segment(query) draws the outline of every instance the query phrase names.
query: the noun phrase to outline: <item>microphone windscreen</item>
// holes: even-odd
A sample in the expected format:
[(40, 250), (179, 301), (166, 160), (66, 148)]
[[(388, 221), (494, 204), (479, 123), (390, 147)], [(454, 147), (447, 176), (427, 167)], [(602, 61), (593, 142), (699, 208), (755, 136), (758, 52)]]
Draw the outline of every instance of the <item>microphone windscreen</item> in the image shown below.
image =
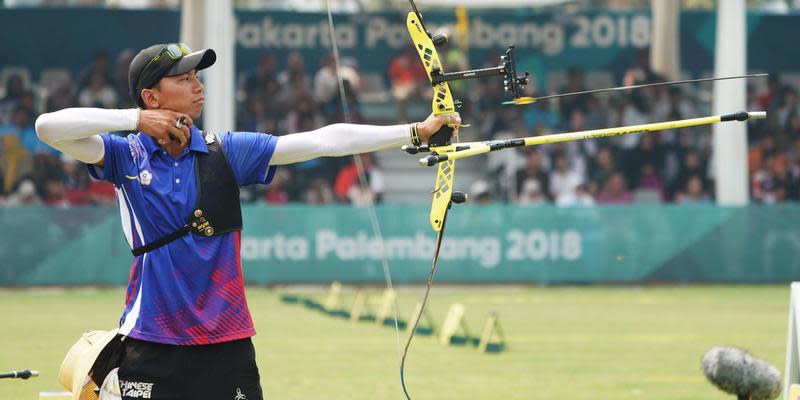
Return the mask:
[(705, 375), (709, 381), (723, 391), (738, 396), (747, 396), (754, 400), (771, 400), (777, 397), (781, 392), (781, 375), (777, 368), (763, 361), (740, 349), (732, 347), (713, 347), (702, 357), (702, 367)]

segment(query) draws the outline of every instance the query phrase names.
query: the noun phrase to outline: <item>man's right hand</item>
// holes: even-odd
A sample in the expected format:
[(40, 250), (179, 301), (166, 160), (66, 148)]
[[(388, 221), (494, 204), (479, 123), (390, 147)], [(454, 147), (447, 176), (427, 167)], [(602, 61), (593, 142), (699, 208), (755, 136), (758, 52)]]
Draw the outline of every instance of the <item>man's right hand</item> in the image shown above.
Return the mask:
[[(177, 150), (181, 150), (188, 145), (190, 136), (190, 128), (194, 121), (186, 114), (167, 110), (159, 109), (157, 110), (141, 110), (139, 118), (138, 130), (151, 137), (162, 147), (169, 147)], [(176, 127), (176, 123), (180, 118), (184, 118), (180, 128)]]

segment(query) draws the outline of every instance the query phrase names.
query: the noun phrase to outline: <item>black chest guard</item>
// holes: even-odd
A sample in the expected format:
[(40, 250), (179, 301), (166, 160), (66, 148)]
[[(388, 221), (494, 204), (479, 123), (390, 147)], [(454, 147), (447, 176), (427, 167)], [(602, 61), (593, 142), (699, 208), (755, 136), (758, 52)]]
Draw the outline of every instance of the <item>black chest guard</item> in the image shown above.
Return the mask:
[(213, 133), (207, 132), (204, 135), (208, 149), (208, 154), (195, 153), (195, 174), (198, 192), (195, 207), (187, 222), (184, 226), (161, 238), (145, 245), (132, 250), (133, 256), (138, 256), (163, 246), (191, 232), (201, 236), (212, 236), (242, 229), (242, 219), (239, 192), (239, 187), (224, 151), (217, 137)]

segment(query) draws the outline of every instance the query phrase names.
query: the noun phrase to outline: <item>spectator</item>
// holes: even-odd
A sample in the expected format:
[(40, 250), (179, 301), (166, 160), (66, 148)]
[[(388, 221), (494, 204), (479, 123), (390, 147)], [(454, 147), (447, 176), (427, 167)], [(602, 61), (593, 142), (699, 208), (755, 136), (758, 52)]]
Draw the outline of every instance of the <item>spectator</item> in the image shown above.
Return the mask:
[[(585, 129), (599, 129), (607, 127), (609, 122), (609, 114), (607, 106), (601, 102), (599, 98), (595, 97), (591, 97), (587, 103), (588, 110), (584, 118)], [(608, 139), (601, 139), (597, 142), (602, 143), (608, 142)]]
[(758, 96), (758, 103), (761, 108), (758, 109), (770, 111), (776, 109), (778, 106), (778, 99), (783, 90), (784, 86), (782, 85), (778, 76), (774, 74), (770, 74), (768, 77), (768, 85), (766, 91)]
[(310, 86), (305, 69), (305, 62), (303, 56), (298, 52), (292, 52), (287, 57), (287, 64), (285, 69), (278, 74), (277, 79), (280, 86), (292, 86), (310, 90)]
[(255, 69), (246, 73), (242, 80), (239, 90), (241, 101), (238, 108), (237, 128), (246, 131), (276, 133), (279, 122), (284, 114), (282, 99), (280, 95), (280, 86), (277, 79), (276, 65), (274, 56), (268, 52), (260, 57)]
[(21, 143), (19, 137), (13, 134), (5, 134), (0, 128), (0, 170), (2, 174), (3, 187), (0, 190), (1, 194), (10, 193), (12, 189), (22, 177), (29, 175), (33, 170), (33, 158), (24, 148)]
[[(321, 67), (314, 76), (314, 97), (317, 102), (322, 105), (334, 102), (339, 90), (337, 69), (336, 60), (333, 54), (329, 54), (323, 58)], [(348, 73), (354, 73), (354, 70), (348, 68)], [(344, 72), (344, 67), (341, 71)]]
[(407, 110), (407, 103), (412, 99), (429, 90), (427, 73), (420, 62), (419, 57), (414, 47), (410, 45), (404, 48), (403, 52), (396, 56), (390, 61), (388, 73), (391, 82), (392, 90), (392, 95), (397, 104), (397, 117), (400, 122), (404, 121), (408, 119)]
[(25, 109), (29, 112), (32, 117), (34, 117), (38, 115), (36, 111), (37, 109), (36, 102), (36, 98), (33, 92), (29, 90), (25, 90), (19, 100), (19, 107)]
[(78, 165), (78, 161), (67, 155), (61, 155), (60, 159), (62, 168), (61, 182), (64, 187), (65, 196), (66, 200), (69, 205), (84, 205), (89, 203), (89, 196), (88, 192), (89, 176), (85, 168)]
[(14, 112), (18, 106), (21, 98), (25, 92), (25, 87), (22, 78), (18, 75), (12, 75), (7, 78), (5, 85), (5, 96), (0, 101), (0, 124), (7, 122), (11, 119)]
[(313, 97), (310, 92), (297, 92), (294, 105), (286, 116), (284, 131), (293, 132), (298, 132), (311, 131), (322, 127), (325, 122), (319, 114), (318, 109)]
[(21, 206), (33, 206), (41, 204), (41, 200), (37, 192), (35, 184), (30, 180), (26, 179), (26, 180), (21, 181), (18, 187), (6, 200), (6, 206), (14, 207)]
[(602, 191), (598, 195), (596, 200), (598, 204), (632, 204), (634, 199), (632, 193), (627, 189), (624, 177), (621, 173), (614, 173), (606, 183)]
[(636, 148), (627, 150), (625, 154), (626, 158), (625, 168), (626, 174), (626, 180), (637, 183), (640, 179), (640, 175), (642, 168), (645, 164), (652, 164), (656, 170), (661, 171), (664, 166), (664, 155), (663, 148), (658, 144), (656, 135), (648, 134), (642, 134)]
[(470, 193), (473, 203), (478, 204), (485, 205), (491, 203), (492, 199), (491, 192), (491, 186), (486, 180), (480, 179), (470, 184)]
[(241, 89), (246, 94), (247, 98), (270, 96), (274, 94), (273, 88), (277, 88), (276, 64), (274, 54), (267, 52), (262, 55), (259, 59), (254, 70), (249, 71), (245, 75)]
[[(589, 110), (589, 103), (591, 96), (585, 94), (574, 96), (564, 97), (559, 100), (559, 113), (562, 121), (570, 121), (574, 113), (586, 114)], [(570, 67), (567, 72), (567, 78), (566, 85), (560, 88), (560, 93), (572, 93), (586, 90), (584, 74), (583, 70), (577, 67)]]
[(599, 149), (595, 155), (590, 174), (590, 181), (599, 187), (603, 187), (610, 176), (617, 171), (617, 170), (611, 148), (607, 146), (604, 146)]
[(517, 203), (524, 205), (535, 205), (546, 204), (548, 200), (545, 194), (544, 188), (546, 187), (541, 184), (539, 180), (532, 179), (524, 180), (520, 188), (520, 192), (517, 198)]
[(781, 129), (788, 130), (792, 119), (800, 115), (800, 105), (798, 105), (798, 94), (796, 88), (785, 88), (783, 95), (783, 102), (777, 113), (777, 121)]
[(49, 180), (61, 181), (63, 178), (62, 162), (58, 156), (47, 153), (39, 153), (33, 156), (33, 171), (28, 175), (33, 181), (36, 184), (38, 192), (42, 197), (43, 199), (46, 194), (46, 185)]
[(359, 180), (358, 172), (355, 161), (349, 165), (340, 170), (335, 182), (334, 191), (337, 196), (341, 201), (348, 202), (355, 205), (366, 205), (372, 202), (381, 202), (384, 189), (383, 177), (380, 171), (374, 163), (372, 154), (368, 153), (359, 156), (362, 162), (363, 170), (368, 182), (369, 187), (361, 187)]
[(569, 162), (566, 155), (562, 152), (555, 155), (554, 170), (550, 173), (549, 180), (549, 189), (550, 197), (558, 201), (561, 196), (572, 196), (577, 186), (583, 183), (583, 178), (574, 169), (570, 168)]
[(666, 195), (664, 182), (658, 174), (655, 165), (651, 163), (644, 163), (641, 167), (641, 172), (639, 175), (637, 190), (651, 191), (659, 193), (659, 197), (663, 202), (666, 198)]
[(764, 136), (754, 145), (748, 150), (748, 159), (749, 173), (753, 174), (759, 166), (763, 164), (767, 156), (772, 154), (776, 151), (774, 138), (771, 136)]
[(658, 82), (665, 81), (664, 77), (653, 70), (651, 66), (650, 57), (650, 48), (637, 50), (636, 59), (636, 65), (632, 68), (626, 71), (623, 80), (623, 85), (630, 86), (630, 85), (654, 83)]
[(273, 105), (277, 108), (276, 112), (282, 113), (290, 111), (298, 101), (299, 96), (312, 92), (310, 83), (305, 71), (304, 60), (300, 53), (294, 52), (288, 55), (286, 69), (282, 71), (278, 76), (279, 91), (276, 94), (276, 103)]
[[(295, 132), (303, 132), (312, 131), (322, 126), (324, 122), (318, 112), (312, 96), (309, 92), (299, 92), (296, 97), (296, 102), (283, 121), (282, 131)], [(292, 194), (291, 198), (297, 199), (314, 177), (320, 176), (329, 180), (334, 178), (337, 170), (336, 165), (336, 161), (323, 158), (316, 158), (297, 163), (290, 166), (294, 180), (290, 185)]]
[(319, 105), (320, 112), (326, 123), (344, 122), (338, 78), (342, 77), (346, 97), (350, 106), (349, 112), (353, 112), (357, 110), (354, 99), (360, 87), (360, 78), (357, 70), (349, 65), (342, 64), (337, 72), (336, 60), (332, 54), (324, 59), (321, 68), (317, 72), (314, 79), (314, 99)]
[[(706, 168), (705, 163), (702, 162), (699, 155), (696, 151), (690, 151), (684, 156), (684, 160), (682, 165), (675, 180), (672, 182), (670, 192), (672, 196), (679, 190), (687, 186), (689, 178), (694, 175), (698, 176), (702, 178), (706, 176)], [(707, 182), (703, 181), (703, 186), (707, 187)]]
[(786, 128), (786, 134), (790, 137), (800, 137), (800, 113), (795, 112), (795, 113), (789, 116), (788, 126)]
[(595, 205), (595, 198), (590, 194), (590, 189), (588, 184), (583, 183), (576, 186), (572, 192), (559, 197), (556, 205), (560, 207), (590, 207)]
[(44, 197), (43, 201), (46, 206), (53, 207), (66, 208), (71, 205), (67, 197), (67, 192), (64, 184), (62, 181), (55, 179), (49, 179), (44, 182)]
[(666, 101), (658, 101), (655, 106), (653, 112), (653, 119), (656, 121), (664, 121), (689, 118), (695, 116), (697, 107), (690, 102), (683, 94), (683, 92), (680, 87), (675, 86), (669, 88), (667, 91), (668, 95)]
[(125, 99), (120, 103), (124, 103), (127, 106), (136, 107), (130, 100), (128, 82), (128, 73), (130, 64), (135, 55), (132, 49), (123, 49), (117, 57), (112, 77), (112, 87), (116, 93), (118, 99)]
[(116, 195), (116, 191), (112, 183), (102, 181), (91, 178), (88, 187), (88, 195), (90, 204), (97, 205), (104, 205), (108, 206), (115, 205), (117, 200)]
[(527, 201), (538, 201), (539, 197), (545, 202), (548, 201), (546, 190), (549, 186), (548, 176), (545, 170), (543, 160), (543, 153), (538, 151), (533, 151), (528, 154), (526, 162), (525, 168), (517, 171), (516, 176), (517, 197), (519, 202), (523, 202), (523, 197), (527, 198)]
[(46, 112), (51, 112), (63, 109), (77, 106), (78, 102), (74, 87), (71, 81), (65, 81), (58, 84), (53, 92), (48, 97), (46, 103)]
[(244, 131), (257, 132), (263, 132), (268, 133), (277, 131), (278, 121), (277, 123), (278, 116), (272, 113), (262, 97), (258, 96), (249, 97), (243, 108), (245, 112), (241, 113), (239, 119), (238, 128)]
[(102, 50), (97, 52), (96, 52), (90, 65), (83, 69), (79, 75), (79, 87), (84, 88), (91, 85), (91, 81), (97, 77), (102, 80), (102, 86), (108, 85), (111, 80), (110, 61), (110, 57), (107, 51)]
[(321, 205), (326, 204), (331, 204), (335, 202), (335, 196), (329, 182), (321, 177), (319, 177), (312, 179), (308, 187), (303, 196), (304, 201), (309, 204)]
[(756, 159), (757, 164), (752, 166), (753, 170), (750, 175), (750, 186), (751, 196), (754, 202), (761, 203), (767, 203), (772, 201), (773, 199), (769, 197), (771, 189), (771, 185), (773, 181), (771, 173), (765, 165), (765, 161), (760, 159)]
[(40, 142), (37, 137), (33, 125), (33, 118), (32, 111), (19, 105), (13, 112), (11, 120), (7, 123), (0, 125), (0, 136), (7, 135), (14, 135), (25, 150), (30, 154), (34, 154), (38, 153), (40, 149), (50, 153), (50, 151), (46, 150), (47, 146)]
[(264, 198), (264, 202), (271, 204), (286, 204), (289, 200), (289, 194), (285, 187), (291, 176), (289, 170), (284, 168), (285, 169), (278, 169), (271, 184), (267, 186)]
[(706, 192), (704, 188), (703, 181), (698, 175), (694, 175), (689, 178), (685, 189), (676, 195), (676, 202), (683, 204), (690, 204), (711, 203), (711, 197)]
[[(674, 86), (666, 90), (666, 100), (659, 99), (653, 106), (653, 119), (656, 121), (670, 121), (695, 117), (697, 116), (697, 108), (683, 93), (680, 87)], [(676, 136), (681, 131), (672, 130), (668, 130), (658, 134), (658, 137), (662, 139), (664, 143), (674, 143)], [(659, 172), (662, 166), (658, 166)]]
[[(550, 103), (547, 101), (539, 101), (519, 112), (522, 114), (522, 118), (526, 130), (533, 132), (549, 133), (555, 131), (559, 125), (559, 120), (558, 115), (550, 110)], [(514, 110), (512, 109), (506, 112), (514, 112)]]
[(103, 74), (99, 71), (91, 74), (88, 78), (88, 84), (80, 92), (78, 99), (80, 106), (84, 107), (111, 108), (116, 108), (118, 99), (117, 95), (112, 87), (108, 85), (107, 80)]
[(778, 153), (771, 156), (768, 160), (768, 166), (772, 175), (776, 181), (776, 186), (780, 186), (784, 189), (785, 195), (796, 192), (795, 186), (796, 185), (791, 176), (789, 170), (787, 157), (782, 153)]
[[(648, 98), (642, 91), (636, 91), (627, 96), (622, 99), (620, 113), (621, 125), (625, 126), (645, 124), (651, 122), (650, 117), (651, 110)], [(633, 148), (637, 145), (641, 135), (624, 135), (615, 139), (615, 142), (624, 149), (628, 150)]]

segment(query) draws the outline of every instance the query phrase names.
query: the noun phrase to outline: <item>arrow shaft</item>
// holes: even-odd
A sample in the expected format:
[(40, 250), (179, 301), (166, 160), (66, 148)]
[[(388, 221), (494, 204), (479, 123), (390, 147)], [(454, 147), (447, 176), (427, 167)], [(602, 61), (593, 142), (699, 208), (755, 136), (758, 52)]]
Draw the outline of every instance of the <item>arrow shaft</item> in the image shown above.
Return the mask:
[(663, 82), (626, 86), (581, 91), (536, 97), (519, 97), (503, 102), (504, 105), (525, 105), (534, 103), (539, 101), (574, 96), (616, 91), (624, 91), (652, 87), (678, 85), (683, 84), (716, 81), (739, 79), (745, 79), (761, 77), (765, 77), (769, 75), (764, 73), (762, 74), (755, 74), (735, 76), (706, 78), (686, 80)]
[(667, 86), (694, 83), (739, 79), (745, 79), (768, 76), (768, 74), (764, 73), (762, 74), (754, 74), (735, 76), (706, 78), (653, 83), (628, 86), (622, 86), (610, 88), (598, 89), (582, 91), (538, 97), (535, 99), (538, 101), (558, 98), (563, 97), (581, 95), (615, 91), (620, 91), (638, 89), (651, 87)]

